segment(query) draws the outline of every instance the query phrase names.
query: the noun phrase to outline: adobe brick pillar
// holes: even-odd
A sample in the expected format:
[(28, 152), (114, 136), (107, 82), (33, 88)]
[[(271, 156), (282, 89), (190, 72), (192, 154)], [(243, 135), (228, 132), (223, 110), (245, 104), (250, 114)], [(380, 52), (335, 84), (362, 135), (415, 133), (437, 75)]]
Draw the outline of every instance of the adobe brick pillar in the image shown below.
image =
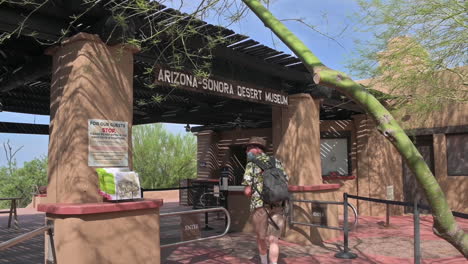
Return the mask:
[(133, 55), (137, 49), (120, 45), (110, 47), (104, 44), (97, 35), (80, 33), (62, 42), (60, 46), (49, 49), (47, 53), (53, 57), (53, 67), (51, 87), (50, 135), (48, 157), (48, 178), (47, 203), (89, 203), (103, 201), (98, 192), (98, 179), (95, 168), (88, 166), (88, 119), (97, 119), (128, 122), (128, 166), (131, 167), (131, 130), (133, 111)]
[[(321, 173), (320, 142), (320, 101), (312, 98), (309, 94), (298, 94), (289, 97), (289, 104), (287, 110), (277, 108), (273, 110), (273, 145), (275, 149), (276, 156), (282, 161), (290, 178), (289, 184), (302, 186), (323, 184)], [(332, 230), (300, 225), (292, 225), (287, 229), (285, 239), (288, 241), (305, 244), (320, 244), (322, 241), (339, 236), (339, 232)], [(332, 201), (336, 200), (336, 192), (332, 191), (319, 191), (315, 192), (301, 192), (292, 194), (294, 199), (305, 200), (315, 200)], [(311, 223), (312, 209), (310, 203), (295, 203), (294, 209), (295, 221)], [(327, 224), (330, 226), (338, 226), (338, 207), (329, 205), (326, 210), (327, 218)]]

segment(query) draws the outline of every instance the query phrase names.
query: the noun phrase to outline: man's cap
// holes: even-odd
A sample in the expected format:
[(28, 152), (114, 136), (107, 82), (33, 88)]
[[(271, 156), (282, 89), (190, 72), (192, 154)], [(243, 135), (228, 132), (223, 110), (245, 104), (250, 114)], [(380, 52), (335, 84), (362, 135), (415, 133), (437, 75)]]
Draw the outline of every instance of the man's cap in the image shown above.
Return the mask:
[(258, 146), (263, 149), (265, 150), (266, 148), (266, 140), (260, 137), (251, 137), (246, 145), (246, 146), (250, 145), (254, 145)]

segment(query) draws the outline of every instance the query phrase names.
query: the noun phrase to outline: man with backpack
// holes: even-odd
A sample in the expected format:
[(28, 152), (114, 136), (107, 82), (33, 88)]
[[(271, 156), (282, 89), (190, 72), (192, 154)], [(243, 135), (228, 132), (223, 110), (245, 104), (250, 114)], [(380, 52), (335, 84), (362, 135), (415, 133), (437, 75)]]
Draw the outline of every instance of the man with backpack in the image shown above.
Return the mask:
[(244, 175), (243, 185), (246, 185), (244, 194), (251, 197), (250, 209), (253, 223), (257, 239), (257, 244), (259, 251), (262, 264), (268, 264), (267, 253), (268, 250), (267, 241), (269, 245), (269, 254), (270, 264), (277, 264), (279, 253), (278, 238), (282, 236), (286, 223), (285, 208), (289, 199), (288, 184), (289, 179), (280, 161), (273, 157), (265, 154), (266, 146), (266, 142), (263, 138), (257, 137), (251, 137), (246, 147), (247, 157), (247, 163)]

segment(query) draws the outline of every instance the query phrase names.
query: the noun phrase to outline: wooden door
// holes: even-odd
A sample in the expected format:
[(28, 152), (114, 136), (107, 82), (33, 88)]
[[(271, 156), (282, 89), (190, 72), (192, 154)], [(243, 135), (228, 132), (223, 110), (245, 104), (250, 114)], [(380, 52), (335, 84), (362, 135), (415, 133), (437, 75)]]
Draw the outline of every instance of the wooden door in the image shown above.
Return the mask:
[[(414, 198), (419, 197), (418, 203), (425, 206), (429, 206), (429, 205), (421, 187), (420, 186), (415, 177), (404, 161), (403, 162), (403, 167), (404, 201), (407, 202), (414, 203)], [(417, 136), (414, 141), (415, 145), (421, 154), (431, 170), (434, 174), (434, 160), (433, 143), (433, 139), (432, 135), (430, 136)], [(413, 213), (413, 208), (411, 207), (405, 207), (404, 213)], [(421, 213), (429, 213), (429, 211), (425, 210), (420, 210)]]

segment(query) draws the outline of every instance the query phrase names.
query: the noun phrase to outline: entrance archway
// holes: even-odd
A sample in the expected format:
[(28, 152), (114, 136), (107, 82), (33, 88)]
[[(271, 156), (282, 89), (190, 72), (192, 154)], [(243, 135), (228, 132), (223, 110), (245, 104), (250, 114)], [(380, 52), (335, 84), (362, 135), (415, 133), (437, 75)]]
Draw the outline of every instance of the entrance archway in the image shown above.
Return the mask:
[[(41, 208), (54, 223), (59, 262), (78, 248), (90, 249), (72, 261), (82, 262), (99, 257), (104, 261), (112, 262), (116, 256), (112, 251), (122, 252), (119, 262), (137, 256), (142, 259), (151, 259), (159, 254), (158, 244), (153, 242), (159, 235), (158, 211), (163, 201), (140, 201), (123, 204), (104, 203), (98, 193), (98, 182), (94, 168), (105, 166), (95, 160), (90, 163), (90, 153), (102, 147), (90, 143), (90, 126), (116, 125), (128, 132), (119, 142), (119, 162), (107, 161), (106, 165), (132, 168), (131, 126), (159, 122), (202, 125), (191, 129), (207, 142), (207, 168), (199, 170), (199, 176), (215, 179), (220, 165), (217, 154), (222, 152), (219, 140), (230, 140), (228, 147), (243, 145), (247, 136), (261, 131), (270, 138), (271, 152), (277, 152), (288, 164), (295, 186), (321, 183), (320, 172), (320, 120), (348, 119), (362, 110), (352, 102), (344, 101), (339, 93), (312, 84), (307, 71), (297, 58), (274, 50), (244, 36), (202, 22), (206, 34), (212, 38), (223, 37), (231, 41), (212, 49), (210, 76), (199, 76), (189, 64), (177, 70), (170, 66), (171, 56), (162, 52), (168, 40), (164, 38), (151, 49), (143, 51), (110, 39), (95, 29), (105, 20), (112, 19), (112, 13), (103, 6), (97, 6), (81, 17), (80, 24), (70, 30), (66, 38), (61, 39), (63, 30), (73, 17), (82, 10), (78, 0), (69, 5), (61, 1), (52, 1), (35, 11), (26, 21), (24, 30), (1, 44), (0, 48), (6, 59), (2, 69), (8, 77), (0, 82), (2, 111), (50, 115), (49, 173), (48, 200)], [(23, 13), (31, 12), (30, 6), (12, 5), (1, 5), (0, 25), (1, 33), (10, 33), (24, 18)], [(23, 129), (31, 133), (44, 132), (45, 126), (5, 122), (0, 125), (4, 133)], [(167, 17), (183, 15), (175, 10), (163, 7), (159, 18), (161, 23), (172, 23)], [(144, 16), (134, 18), (135, 27), (144, 30), (147, 25)], [(191, 39), (193, 45), (205, 44), (205, 39)], [(125, 233), (125, 226), (133, 226), (132, 233)], [(121, 243), (138, 239), (139, 244)], [(148, 236), (148, 229), (155, 236)], [(71, 243), (67, 236), (74, 236)]]

